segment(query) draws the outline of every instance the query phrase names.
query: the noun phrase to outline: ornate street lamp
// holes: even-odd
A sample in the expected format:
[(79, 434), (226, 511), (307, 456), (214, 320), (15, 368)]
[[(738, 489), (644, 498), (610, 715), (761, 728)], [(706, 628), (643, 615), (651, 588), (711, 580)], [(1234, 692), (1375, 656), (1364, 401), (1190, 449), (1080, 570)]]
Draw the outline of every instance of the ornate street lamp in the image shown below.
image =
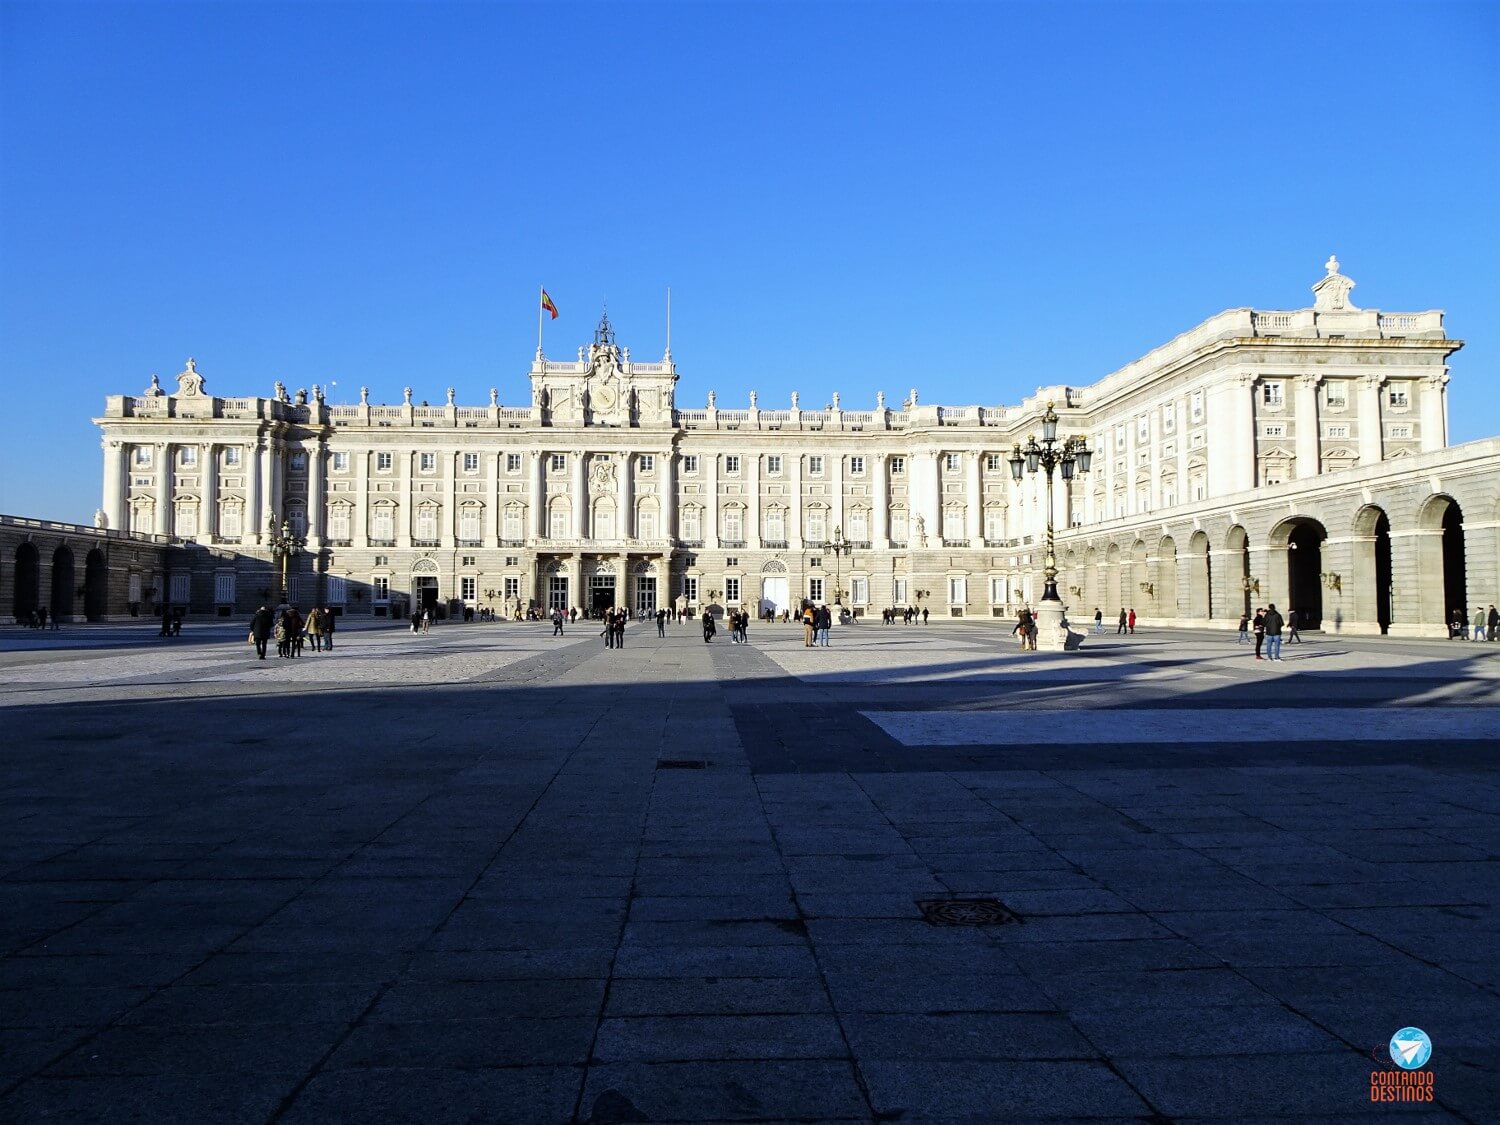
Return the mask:
[(288, 568), (291, 559), (300, 553), (306, 545), (306, 539), (293, 534), (289, 521), (284, 518), (278, 530), (273, 513), (268, 518), (267, 538), (272, 559), (280, 563), (282, 602), (289, 602)]
[(853, 543), (844, 538), (841, 527), (835, 526), (833, 539), (820, 544), (820, 549), (826, 552), (832, 552), (835, 558), (836, 570), (834, 597), (835, 604), (841, 606), (841, 599), (843, 592), (841, 584), (841, 558), (847, 554), (852, 556)]
[(1053, 493), (1054, 471), (1060, 472), (1064, 482), (1073, 480), (1075, 472), (1087, 474), (1091, 468), (1092, 453), (1083, 437), (1068, 437), (1059, 442), (1057, 435), (1059, 417), (1050, 401), (1042, 420), (1042, 439), (1039, 444), (1034, 434), (1029, 436), (1025, 448), (1017, 442), (1009, 459), (1014, 481), (1020, 482), (1027, 473), (1045, 472), (1047, 488), (1046, 550), (1044, 564), (1045, 586), (1038, 612), (1038, 636), (1048, 642), (1047, 647), (1061, 647), (1060, 638), (1055, 635), (1062, 619), (1061, 601), (1057, 588)]

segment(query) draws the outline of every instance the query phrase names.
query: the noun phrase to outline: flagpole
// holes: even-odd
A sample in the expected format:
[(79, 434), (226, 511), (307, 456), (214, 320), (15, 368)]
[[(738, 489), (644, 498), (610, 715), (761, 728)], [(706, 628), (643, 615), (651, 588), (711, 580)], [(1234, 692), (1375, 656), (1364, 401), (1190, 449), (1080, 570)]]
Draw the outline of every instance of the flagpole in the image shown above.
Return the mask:
[(671, 363), (671, 290), (669, 285), (666, 294), (666, 346), (664, 360)]
[(539, 285), (538, 302), (538, 344), (536, 356), (539, 360), (543, 358), (543, 337), (544, 315), (545, 311), (543, 304), (542, 296), (544, 292), (544, 286)]

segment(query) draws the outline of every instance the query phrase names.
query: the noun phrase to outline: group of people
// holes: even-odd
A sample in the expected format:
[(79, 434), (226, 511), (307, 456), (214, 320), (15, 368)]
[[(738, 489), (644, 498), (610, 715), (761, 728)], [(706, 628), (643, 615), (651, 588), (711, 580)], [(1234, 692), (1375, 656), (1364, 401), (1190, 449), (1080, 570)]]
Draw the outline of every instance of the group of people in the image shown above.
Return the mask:
[(26, 626), (34, 630), (45, 630), (50, 629), (55, 631), (61, 629), (56, 614), (49, 615), (48, 607), (38, 606), (26, 614), (16, 614), (16, 624)]
[(1253, 615), (1241, 614), (1237, 643), (1245, 643), (1253, 632), (1255, 659), (1280, 661), (1284, 629), (1289, 643), (1302, 643), (1298, 628), (1298, 612), (1290, 608), (1284, 617), (1272, 602), (1267, 608), (1257, 608)]
[(1476, 607), (1471, 622), (1472, 636), (1468, 633), (1462, 611), (1455, 609), (1450, 628), (1450, 639), (1468, 639), (1474, 641), (1492, 641), (1500, 640), (1500, 613), (1494, 604), (1489, 604), (1487, 611), (1481, 607)]
[(415, 635), (429, 633), (434, 616), (434, 611), (432, 607), (427, 606), (415, 611), (411, 614), (410, 625), (411, 632)]
[(833, 613), (829, 606), (825, 604), (814, 606), (810, 603), (803, 606), (801, 614), (804, 630), (804, 647), (829, 647), (831, 630), (833, 622)]
[[(1018, 612), (1017, 621), (1012, 631), (1012, 635), (1019, 637), (1021, 651), (1035, 651), (1037, 647), (1038, 624), (1035, 614), (1027, 607), (1023, 606)], [(1098, 619), (1096, 610), (1096, 623)]]
[(275, 638), (278, 657), (293, 658), (301, 656), (305, 644), (310, 642), (314, 652), (332, 651), (337, 617), (329, 607), (315, 607), (304, 617), (295, 606), (283, 604), (274, 611), (262, 604), (251, 619), (248, 640), (255, 647), (258, 659), (265, 660), (270, 639)]
[(913, 607), (907, 607), (899, 609), (893, 607), (882, 611), (882, 623), (888, 625), (896, 623), (898, 620), (909, 625), (920, 619), (924, 625), (928, 620), (929, 612), (925, 607), (919, 610)]
[[(1136, 612), (1133, 608), (1120, 608), (1117, 625), (1117, 635), (1134, 633), (1137, 619)], [(1094, 634), (1101, 635), (1105, 632), (1103, 612), (1100, 608), (1096, 607), (1094, 618)]]
[(625, 627), (629, 617), (628, 611), (624, 609), (610, 609), (604, 613), (601, 619), (604, 626), (600, 634), (605, 640), (605, 648), (624, 648)]

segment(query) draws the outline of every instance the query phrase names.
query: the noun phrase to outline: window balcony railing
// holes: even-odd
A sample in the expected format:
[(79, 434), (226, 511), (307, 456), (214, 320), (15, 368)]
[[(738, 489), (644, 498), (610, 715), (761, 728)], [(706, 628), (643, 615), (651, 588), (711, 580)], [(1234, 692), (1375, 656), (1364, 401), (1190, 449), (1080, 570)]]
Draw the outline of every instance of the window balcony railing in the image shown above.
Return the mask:
[(414, 538), (411, 546), (416, 547), (430, 548), (439, 546), (439, 540), (435, 538)]
[(699, 549), (703, 548), (703, 541), (700, 539), (695, 540), (685, 539), (678, 539), (677, 544), (680, 548)]
[(352, 539), (348, 538), (329, 538), (325, 540), (325, 545), (331, 547), (348, 547), (352, 546)]
[(458, 540), (458, 546), (463, 547), (470, 547), (477, 548), (483, 546), (483, 539), (475, 538), (464, 538)]
[(369, 545), (373, 547), (396, 547), (396, 540), (393, 538), (383, 538), (373, 537), (369, 539)]
[(510, 548), (520, 548), (524, 547), (525, 543), (524, 539), (516, 538), (501, 538), (498, 546)]
[(967, 548), (969, 545), (969, 539), (955, 539), (945, 538), (941, 541), (944, 548)]
[(869, 550), (871, 547), (871, 542), (868, 540), (860, 540), (858, 541), (851, 541), (849, 545), (851, 549), (860, 550)]
[(893, 539), (890, 546), (894, 549), (905, 549), (909, 546), (906, 540)]
[(725, 539), (720, 541), (720, 547), (726, 549), (744, 549), (746, 545), (744, 540), (737, 539), (733, 540)]
[(788, 550), (788, 541), (780, 539), (775, 540), (767, 539), (762, 542), (763, 548), (773, 550)]

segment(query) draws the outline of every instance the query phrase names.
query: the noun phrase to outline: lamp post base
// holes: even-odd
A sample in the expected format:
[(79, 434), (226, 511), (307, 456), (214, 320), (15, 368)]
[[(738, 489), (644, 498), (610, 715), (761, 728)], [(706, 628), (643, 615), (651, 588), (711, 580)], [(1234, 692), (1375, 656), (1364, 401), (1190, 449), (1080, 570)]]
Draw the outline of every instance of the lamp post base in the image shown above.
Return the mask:
[(1077, 648), (1083, 640), (1083, 634), (1070, 629), (1066, 620), (1063, 604), (1058, 600), (1043, 600), (1036, 605), (1035, 613), (1037, 624), (1037, 650), (1060, 652)]

